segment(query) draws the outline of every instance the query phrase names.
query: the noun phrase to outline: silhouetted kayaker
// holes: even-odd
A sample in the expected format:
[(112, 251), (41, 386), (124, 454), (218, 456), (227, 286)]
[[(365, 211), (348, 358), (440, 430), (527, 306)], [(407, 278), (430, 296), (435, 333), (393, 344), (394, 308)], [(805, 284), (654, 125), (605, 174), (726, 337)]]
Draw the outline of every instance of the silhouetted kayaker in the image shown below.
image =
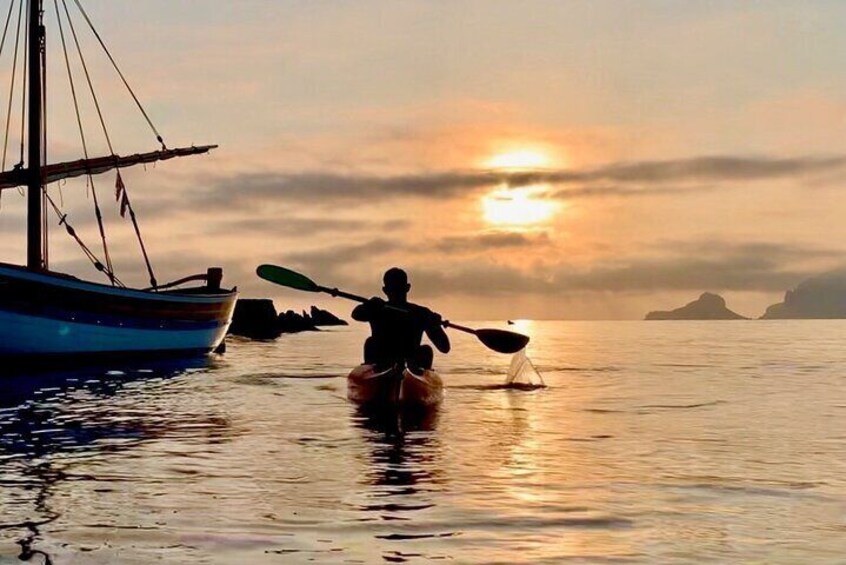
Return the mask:
[(404, 362), (415, 368), (428, 369), (432, 367), (434, 354), (430, 345), (420, 345), (424, 332), (438, 350), (447, 354), (450, 349), (450, 341), (442, 325), (442, 316), (424, 307), (407, 302), (407, 295), (411, 288), (406, 272), (396, 267), (390, 269), (385, 273), (383, 290), (388, 298), (387, 302), (379, 297), (372, 298), (367, 302), (356, 307), (352, 313), (353, 319), (363, 322), (369, 322), (371, 327), (371, 337), (366, 340), (364, 350), (365, 363), (383, 366), (391, 365)]

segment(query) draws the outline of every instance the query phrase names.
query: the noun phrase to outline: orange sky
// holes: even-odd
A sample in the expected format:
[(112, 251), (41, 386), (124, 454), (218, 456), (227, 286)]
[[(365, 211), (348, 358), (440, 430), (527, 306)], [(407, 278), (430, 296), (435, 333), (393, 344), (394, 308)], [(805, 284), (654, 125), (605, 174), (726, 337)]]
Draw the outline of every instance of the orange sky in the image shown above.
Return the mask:
[[(257, 263), (273, 262), (301, 269), (323, 283), (366, 293), (379, 291), (381, 271), (394, 264), (408, 268), (416, 297), (455, 318), (640, 318), (648, 310), (679, 306), (706, 290), (722, 293), (739, 313), (754, 317), (807, 275), (842, 266), (846, 203), (838, 194), (846, 172), (846, 40), (838, 24), (846, 18), (846, 5), (835, 2), (471, 2), (316, 2), (113, 0), (85, 4), (169, 145), (221, 143), (213, 155), (124, 173), (162, 281), (219, 265), (248, 296), (273, 296), (281, 309), (318, 302), (344, 314), (349, 305), (268, 287), (251, 273)], [(82, 39), (119, 153), (156, 149), (155, 141), (89, 38)], [(60, 51), (50, 51), (52, 156), (80, 157)], [(145, 282), (133, 233), (112, 206), (106, 215), (120, 276), (141, 286)], [(7, 192), (0, 215), (0, 258), (13, 263), (23, 261), (22, 198)], [(70, 217), (94, 248), (97, 238), (84, 182), (72, 181), (60, 188)], [(52, 267), (97, 280), (97, 276), (63, 234), (54, 229)], [(89, 102), (83, 107), (94, 153), (105, 149)], [(107, 174), (96, 186), (109, 196), (115, 180)], [(11, 56), (5, 51), (0, 61), (6, 85)], [(53, 12), (47, 11), (48, 34), (55, 30)]]

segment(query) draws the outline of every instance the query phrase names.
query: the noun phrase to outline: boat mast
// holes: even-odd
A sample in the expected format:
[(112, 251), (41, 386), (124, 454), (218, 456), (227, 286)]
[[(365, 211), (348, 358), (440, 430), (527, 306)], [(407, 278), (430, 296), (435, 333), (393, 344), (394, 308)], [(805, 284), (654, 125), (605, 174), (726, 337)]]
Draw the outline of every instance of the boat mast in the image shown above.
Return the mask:
[(41, 168), (42, 142), (42, 55), (44, 32), (41, 19), (42, 13), (42, 0), (29, 0), (28, 30), (29, 40), (28, 65), (28, 91), (29, 95), (28, 110), (28, 163), (27, 186), (28, 219), (27, 230), (27, 265), (30, 270), (42, 270), (44, 266), (42, 254), (42, 172)]

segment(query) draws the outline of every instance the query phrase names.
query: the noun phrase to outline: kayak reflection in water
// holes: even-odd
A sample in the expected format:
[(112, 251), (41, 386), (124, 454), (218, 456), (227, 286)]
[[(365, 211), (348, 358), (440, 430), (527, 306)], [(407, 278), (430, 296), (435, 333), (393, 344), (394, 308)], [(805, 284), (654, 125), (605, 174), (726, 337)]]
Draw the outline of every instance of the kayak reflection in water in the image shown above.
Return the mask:
[(420, 345), (424, 332), (440, 352), (447, 354), (450, 350), (450, 341), (443, 327), (441, 316), (427, 308), (407, 302), (407, 295), (411, 288), (406, 272), (401, 269), (394, 267), (385, 272), (383, 279), (383, 290), (389, 300), (373, 297), (367, 302), (356, 307), (351, 314), (354, 320), (370, 323), (372, 335), (365, 341), (364, 352), (365, 363), (383, 367), (406, 363), (410, 368), (425, 369), (432, 369), (434, 353), (430, 345)]

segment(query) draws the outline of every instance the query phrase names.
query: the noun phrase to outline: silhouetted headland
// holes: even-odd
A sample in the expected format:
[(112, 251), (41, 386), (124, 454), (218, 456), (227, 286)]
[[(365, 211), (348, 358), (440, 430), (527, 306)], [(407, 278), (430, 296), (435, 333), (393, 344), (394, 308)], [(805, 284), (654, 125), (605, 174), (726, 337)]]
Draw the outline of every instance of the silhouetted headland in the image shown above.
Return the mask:
[(747, 318), (736, 313), (727, 308), (725, 300), (720, 296), (716, 294), (705, 292), (696, 300), (682, 307), (669, 311), (657, 311), (649, 312), (644, 319), (648, 320), (743, 320)]
[(783, 302), (769, 306), (761, 319), (837, 319), (846, 318), (846, 271), (840, 270), (827, 273), (805, 280), (795, 288), (786, 292)]
[(315, 306), (311, 306), (309, 315), (314, 325), (319, 327), (326, 326), (345, 326), (349, 323), (326, 310), (323, 310)]
[(278, 314), (272, 299), (239, 299), (236, 305), (233, 321), (229, 330), (229, 334), (255, 339), (274, 339), (285, 333), (296, 333), (306, 331), (319, 331), (319, 326), (334, 326), (347, 325), (347, 322), (339, 318), (330, 312), (312, 306), (309, 313), (303, 311), (301, 314), (291, 310)]

